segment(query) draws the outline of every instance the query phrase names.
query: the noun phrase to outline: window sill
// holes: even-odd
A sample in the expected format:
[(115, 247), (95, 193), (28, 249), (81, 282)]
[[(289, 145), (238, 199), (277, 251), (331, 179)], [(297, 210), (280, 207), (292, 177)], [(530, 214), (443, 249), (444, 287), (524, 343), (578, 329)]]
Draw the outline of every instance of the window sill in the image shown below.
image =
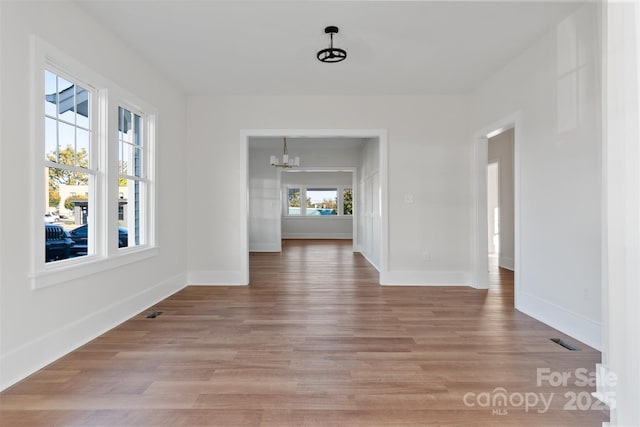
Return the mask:
[(75, 262), (77, 259), (69, 263), (62, 261), (58, 264), (54, 265), (47, 265), (44, 270), (34, 273), (30, 275), (31, 285), (32, 289), (36, 290), (84, 277), (126, 265), (144, 260), (158, 255), (159, 251), (158, 247), (143, 247), (145, 248), (124, 249), (122, 253), (118, 253), (110, 257), (88, 256), (80, 262)]

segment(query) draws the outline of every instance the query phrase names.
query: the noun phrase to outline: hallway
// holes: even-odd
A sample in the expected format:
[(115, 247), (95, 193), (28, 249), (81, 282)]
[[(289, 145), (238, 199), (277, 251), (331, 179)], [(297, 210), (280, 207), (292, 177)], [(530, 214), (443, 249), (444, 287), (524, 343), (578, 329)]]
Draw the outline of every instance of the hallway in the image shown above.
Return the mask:
[[(548, 340), (554, 337), (576, 341), (513, 309), (513, 293), (506, 270), (491, 276), (491, 290), (483, 291), (465, 287), (380, 287), (377, 273), (361, 255), (352, 253), (351, 241), (314, 240), (286, 240), (281, 253), (252, 253), (250, 257), (251, 285), (247, 287), (187, 287), (0, 394), (0, 424), (10, 426), (70, 425), (95, 426), (362, 426), (498, 424), (600, 426), (608, 417), (603, 410), (572, 410), (570, 396), (590, 396), (593, 387), (574, 385), (551, 386), (547, 380), (537, 385), (537, 368), (558, 372), (592, 371), (601, 354), (578, 342), (583, 351), (571, 352)], [(540, 401), (528, 408), (513, 396), (533, 399), (534, 394), (550, 400), (549, 408)], [(502, 405), (494, 390), (500, 386), (511, 400)], [(154, 309), (164, 312), (154, 319), (146, 318)], [(492, 396), (486, 404), (483, 396)]]

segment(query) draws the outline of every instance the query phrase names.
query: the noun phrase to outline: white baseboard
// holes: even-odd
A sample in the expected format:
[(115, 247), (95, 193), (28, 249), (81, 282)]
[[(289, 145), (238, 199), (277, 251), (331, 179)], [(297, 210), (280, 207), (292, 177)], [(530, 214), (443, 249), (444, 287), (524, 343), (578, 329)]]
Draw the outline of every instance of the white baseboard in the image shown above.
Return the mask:
[(514, 259), (511, 257), (507, 257), (499, 256), (499, 266), (506, 269), (513, 271), (514, 271), (515, 266), (514, 265)]
[(6, 353), (0, 357), (1, 374), (0, 383), (1, 391), (104, 333), (185, 287), (186, 281), (186, 275), (180, 274), (164, 281), (152, 287), (109, 306), (97, 312), (62, 327)]
[(353, 237), (352, 233), (282, 233), (282, 239), (345, 239), (349, 240)]
[(602, 351), (601, 323), (594, 321), (576, 313), (570, 311), (556, 304), (526, 292), (518, 292), (518, 301), (516, 309), (584, 343), (597, 350)]
[(207, 270), (201, 270), (199, 271), (190, 271), (188, 274), (188, 285), (219, 286), (236, 286), (247, 285), (245, 276), (240, 270), (229, 271)]
[(280, 242), (272, 243), (251, 243), (250, 241), (249, 248), (249, 252), (281, 252), (281, 246)]
[(381, 277), (381, 284), (388, 286), (470, 286), (471, 281), (469, 272), (461, 271), (389, 271)]
[(358, 248), (358, 253), (360, 253), (367, 261), (372, 266), (379, 272), (380, 272), (380, 267), (369, 257), (367, 253)]

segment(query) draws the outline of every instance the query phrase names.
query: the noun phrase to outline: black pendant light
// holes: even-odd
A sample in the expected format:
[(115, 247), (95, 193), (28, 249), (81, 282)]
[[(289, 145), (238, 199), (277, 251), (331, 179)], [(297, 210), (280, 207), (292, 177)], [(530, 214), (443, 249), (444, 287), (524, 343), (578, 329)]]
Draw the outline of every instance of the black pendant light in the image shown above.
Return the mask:
[(317, 54), (317, 58), (322, 62), (331, 63), (340, 62), (346, 59), (347, 55), (346, 51), (342, 49), (333, 47), (333, 35), (338, 33), (339, 29), (335, 26), (329, 26), (324, 29), (326, 34), (330, 34), (330, 47), (325, 49), (320, 50)]

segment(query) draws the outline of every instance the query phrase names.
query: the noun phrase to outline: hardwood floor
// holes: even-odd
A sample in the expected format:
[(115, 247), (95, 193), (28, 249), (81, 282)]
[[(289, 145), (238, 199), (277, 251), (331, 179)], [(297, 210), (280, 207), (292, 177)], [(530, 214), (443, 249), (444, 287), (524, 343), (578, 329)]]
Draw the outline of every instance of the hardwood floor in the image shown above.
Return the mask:
[[(598, 426), (609, 417), (604, 409), (583, 409), (595, 400), (590, 395), (594, 387), (576, 385), (576, 368), (591, 372), (600, 358), (600, 353), (513, 309), (513, 274), (503, 269), (490, 273), (491, 289), (485, 291), (462, 287), (382, 287), (377, 284), (378, 273), (359, 255), (351, 252), (351, 241), (290, 241), (283, 241), (283, 253), (253, 253), (250, 258), (251, 283), (250, 287), (188, 287), (1, 393), (0, 422), (2, 426), (362, 426), (452, 425), (519, 425)], [(537, 385), (537, 368), (571, 375), (566, 385), (552, 386), (546, 379)], [(583, 351), (570, 351), (550, 341), (555, 336), (577, 344)], [(145, 318), (154, 309), (164, 313), (154, 319)], [(547, 411), (540, 398), (551, 402)], [(502, 406), (501, 391), (508, 401)]]

